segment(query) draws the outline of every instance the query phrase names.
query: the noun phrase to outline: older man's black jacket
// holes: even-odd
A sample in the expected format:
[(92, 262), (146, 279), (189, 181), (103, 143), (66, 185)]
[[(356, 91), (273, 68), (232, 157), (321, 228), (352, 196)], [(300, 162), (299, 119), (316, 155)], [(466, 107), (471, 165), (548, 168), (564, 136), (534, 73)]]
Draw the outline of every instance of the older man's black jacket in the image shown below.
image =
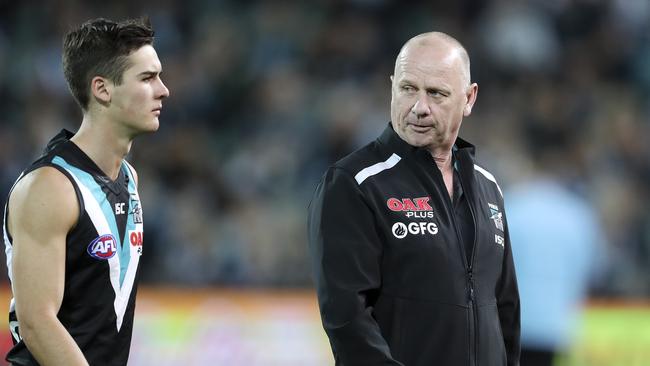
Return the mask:
[(319, 185), (309, 208), (309, 242), (323, 325), (329, 338), (337, 365), (399, 365), (414, 366), (447, 365), (451, 366), (468, 365), (491, 366), (518, 365), (520, 324), (518, 291), (501, 191), (493, 176), (474, 162), (474, 147), (461, 139), (457, 139), (454, 157), (463, 191), (468, 200), (475, 228), (475, 239), (469, 264), (450, 200), (439, 170), (427, 150), (410, 146), (397, 135), (390, 125), (377, 140), (330, 166)]

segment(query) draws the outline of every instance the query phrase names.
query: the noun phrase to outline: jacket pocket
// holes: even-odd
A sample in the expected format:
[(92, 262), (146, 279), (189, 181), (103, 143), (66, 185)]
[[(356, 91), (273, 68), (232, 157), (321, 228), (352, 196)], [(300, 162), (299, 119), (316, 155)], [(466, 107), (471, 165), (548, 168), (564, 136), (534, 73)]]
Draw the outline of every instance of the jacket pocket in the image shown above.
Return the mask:
[(380, 296), (376, 304), (372, 315), (379, 324), (382, 335), (388, 344), (391, 351), (391, 356), (398, 359), (402, 357), (401, 350), (403, 349), (402, 342), (402, 319), (403, 315), (401, 299), (390, 296)]
[(463, 365), (468, 363), (469, 346), (467, 341), (469, 336), (468, 308), (462, 306), (429, 301), (422, 301), (387, 295), (382, 295), (376, 304), (374, 315), (391, 350), (392, 357), (408, 366), (428, 366), (432, 365), (449, 366)]
[(478, 317), (478, 324), (477, 328), (478, 332), (478, 359), (481, 360), (481, 365), (490, 366), (505, 366), (507, 363), (507, 359), (504, 341), (498, 313), (497, 304), (494, 302), (477, 307)]

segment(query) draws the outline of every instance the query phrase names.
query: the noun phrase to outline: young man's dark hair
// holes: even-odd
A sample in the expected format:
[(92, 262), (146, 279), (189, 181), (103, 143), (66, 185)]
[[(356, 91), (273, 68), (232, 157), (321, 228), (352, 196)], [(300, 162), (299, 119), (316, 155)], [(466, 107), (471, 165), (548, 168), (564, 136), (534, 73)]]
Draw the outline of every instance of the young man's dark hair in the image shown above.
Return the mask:
[(116, 22), (101, 18), (90, 20), (65, 35), (63, 47), (63, 64), (64, 74), (72, 94), (83, 110), (88, 108), (90, 93), (89, 89), (90, 81), (94, 76), (102, 76), (112, 81), (117, 85), (121, 84), (122, 74), (127, 67), (127, 55), (145, 45), (152, 45), (154, 33), (151, 27), (149, 19), (145, 18), (133, 19), (120, 22)]
[(115, 22), (104, 19), (95, 19), (80, 25), (64, 37), (64, 70), (72, 93), (84, 112), (78, 131), (74, 133), (65, 129), (51, 139), (41, 156), (23, 171), (8, 194), (3, 229), (8, 272), (13, 296), (9, 310), (9, 322), (13, 344), (5, 359), (12, 365), (114, 366), (127, 364), (131, 345), (140, 263), (144, 245), (144, 220), (139, 197), (139, 180), (135, 169), (126, 160), (135, 137), (159, 130), (163, 102), (170, 94), (161, 77), (162, 65), (152, 43), (153, 32), (146, 19)]

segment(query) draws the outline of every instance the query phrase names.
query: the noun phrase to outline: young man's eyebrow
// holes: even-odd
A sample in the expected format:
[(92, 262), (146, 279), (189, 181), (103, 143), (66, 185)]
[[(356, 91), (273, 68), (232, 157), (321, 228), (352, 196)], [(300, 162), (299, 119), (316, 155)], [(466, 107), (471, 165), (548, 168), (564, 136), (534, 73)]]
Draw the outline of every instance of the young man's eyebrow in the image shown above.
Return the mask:
[(138, 74), (140, 76), (154, 76), (158, 75), (162, 73), (162, 71), (144, 71)]

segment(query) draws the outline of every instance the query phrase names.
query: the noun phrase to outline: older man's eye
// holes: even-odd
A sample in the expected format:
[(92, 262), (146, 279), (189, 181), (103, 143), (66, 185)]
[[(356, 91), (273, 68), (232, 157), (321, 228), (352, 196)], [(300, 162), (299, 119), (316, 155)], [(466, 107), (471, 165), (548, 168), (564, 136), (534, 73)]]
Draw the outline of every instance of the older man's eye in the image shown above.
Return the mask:
[(445, 96), (445, 94), (438, 90), (432, 89), (428, 90), (427, 89), (427, 94), (432, 97), (440, 97)]
[(403, 87), (402, 85), (402, 90), (406, 92), (414, 92), (415, 90), (415, 88), (409, 85), (404, 85)]

